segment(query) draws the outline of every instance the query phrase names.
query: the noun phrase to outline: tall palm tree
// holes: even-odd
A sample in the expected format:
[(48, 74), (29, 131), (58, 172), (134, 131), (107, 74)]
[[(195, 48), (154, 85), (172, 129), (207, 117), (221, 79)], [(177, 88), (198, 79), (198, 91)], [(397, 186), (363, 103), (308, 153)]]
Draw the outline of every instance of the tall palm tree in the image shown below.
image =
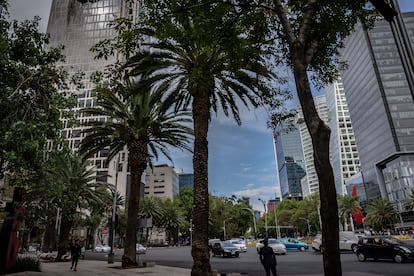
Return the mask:
[(176, 236), (173, 234), (178, 234), (179, 227), (183, 224), (184, 220), (184, 217), (178, 205), (174, 204), (174, 203), (171, 199), (167, 198), (161, 204), (162, 208), (160, 220), (160, 225), (166, 230), (168, 243), (170, 245), (174, 244), (173, 243), (173, 235)]
[(358, 198), (350, 195), (344, 195), (338, 197), (338, 201), (339, 213), (344, 224), (344, 230), (347, 231), (348, 219), (351, 219), (350, 223), (353, 223), (352, 218), (352, 214), (359, 210), (360, 207)]
[(397, 215), (395, 210), (390, 202), (381, 198), (376, 198), (378, 199), (373, 199), (369, 201), (367, 207), (366, 224), (371, 226), (377, 230), (381, 230), (387, 227), (387, 225), (394, 223), (397, 219)]
[[(162, 39), (163, 34), (147, 33), (152, 35), (152, 41), (148, 43), (143, 43), (144, 48), (129, 60), (127, 65), (132, 69), (131, 74), (142, 74), (150, 68), (151, 72), (145, 83), (152, 83), (154, 88), (165, 93), (168, 102), (174, 102), (177, 109), (190, 107), (192, 111), (195, 138), (194, 143), (193, 163), (194, 177), (194, 207), (193, 213), (194, 233), (192, 247), (192, 254), (193, 260), (192, 275), (211, 275), (210, 257), (208, 247), (208, 223), (209, 211), (208, 188), (208, 144), (207, 135), (212, 112), (216, 113), (221, 109), (226, 117), (232, 114), (237, 123), (241, 124), (238, 106), (240, 104), (250, 107), (259, 105), (259, 100), (275, 91), (265, 83), (274, 77), (267, 68), (262, 55), (261, 47), (252, 46), (251, 38), (234, 17), (230, 16), (230, 6), (214, 5), (205, 5), (198, 8), (199, 15), (193, 10), (177, 16), (171, 20), (174, 24), (168, 24), (168, 39)], [(209, 20), (199, 20), (204, 14), (210, 14)], [(159, 22), (160, 26), (164, 24)]]
[(162, 153), (171, 160), (167, 147), (169, 145), (183, 149), (191, 150), (188, 145), (189, 139), (192, 131), (186, 124), (192, 122), (185, 111), (173, 112), (162, 102), (160, 93), (145, 91), (137, 91), (135, 84), (129, 85), (123, 95), (107, 87), (103, 87), (98, 96), (97, 106), (83, 110), (84, 113), (96, 116), (105, 116), (109, 120), (105, 122), (97, 121), (86, 123), (90, 127), (85, 130), (86, 136), (81, 143), (80, 150), (89, 156), (105, 148), (109, 149), (108, 161), (112, 160), (125, 146), (127, 147), (131, 178), (130, 191), (127, 208), (127, 224), (124, 254), (122, 260), (122, 267), (137, 266), (135, 245), (137, 241), (136, 232), (140, 198), (141, 177), (152, 157), (158, 158), (158, 152)]
[(63, 151), (52, 155), (49, 161), (49, 167), (46, 172), (48, 181), (46, 181), (41, 185), (31, 188), (28, 192), (31, 198), (37, 198), (41, 201), (47, 201), (49, 204), (49, 208), (59, 208), (59, 213), (61, 217), (59, 241), (58, 242), (58, 253), (57, 260), (60, 260), (60, 257), (65, 254), (67, 250), (69, 234), (76, 214), (82, 210), (82, 208), (100, 203), (104, 203), (102, 200), (105, 196), (109, 187), (108, 183), (100, 183), (96, 181), (96, 173), (94, 169), (89, 166), (89, 162), (81, 155), (75, 153), (71, 153), (67, 151)]

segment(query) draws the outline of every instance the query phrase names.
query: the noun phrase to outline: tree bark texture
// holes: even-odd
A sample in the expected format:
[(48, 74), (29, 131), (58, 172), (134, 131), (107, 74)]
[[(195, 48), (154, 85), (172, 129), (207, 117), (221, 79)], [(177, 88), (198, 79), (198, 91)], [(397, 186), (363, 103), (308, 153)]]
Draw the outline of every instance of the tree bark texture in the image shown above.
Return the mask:
[(58, 243), (58, 252), (57, 257), (55, 261), (62, 261), (61, 258), (64, 255), (68, 252), (68, 242), (70, 231), (72, 227), (72, 223), (69, 219), (64, 216), (62, 216), (62, 220), (61, 221), (59, 238)]
[(55, 242), (56, 232), (55, 227), (56, 221), (55, 220), (49, 221), (46, 225), (45, 231), (43, 236), (42, 249), (43, 252), (48, 252), (53, 249), (52, 248)]
[[(308, 129), (312, 140), (314, 155), (314, 164), (319, 179), (320, 205), (320, 209), (322, 225), (322, 242), (324, 250), (323, 254), (324, 270), (325, 275), (330, 276), (342, 276), (339, 246), (339, 225), (337, 197), (334, 180), (333, 172), (330, 161), (329, 150), (330, 129), (320, 118), (316, 110), (310, 87), (309, 80), (307, 74), (307, 67), (301, 60), (300, 56), (297, 53), (294, 65), (294, 74), (297, 91), (305, 120)], [(306, 59), (302, 54), (302, 61)]]
[(125, 239), (124, 255), (122, 257), (122, 268), (133, 267), (137, 267), (139, 264), (139, 260), (137, 259), (136, 248), (137, 239), (138, 217), (141, 186), (141, 177), (146, 168), (148, 155), (147, 148), (148, 143), (144, 141), (133, 141), (128, 144), (128, 148), (129, 154), (128, 158), (131, 171), (130, 192), (128, 200), (127, 213), (126, 238)]
[(209, 207), (208, 184), (208, 144), (207, 137), (210, 114), (210, 105), (208, 93), (201, 93), (194, 97), (192, 108), (194, 124), (194, 149), (193, 158), (194, 180), (193, 216), (193, 221), (194, 227), (192, 247), (191, 253), (193, 258), (193, 265), (191, 273), (192, 276), (212, 276), (210, 261), (210, 256), (208, 246), (208, 223)]

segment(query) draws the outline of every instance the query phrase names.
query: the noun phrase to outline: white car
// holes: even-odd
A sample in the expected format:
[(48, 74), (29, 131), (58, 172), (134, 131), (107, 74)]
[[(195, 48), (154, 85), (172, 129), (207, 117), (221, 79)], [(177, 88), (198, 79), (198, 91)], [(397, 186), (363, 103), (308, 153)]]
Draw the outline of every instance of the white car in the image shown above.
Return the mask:
[(111, 249), (111, 247), (107, 245), (98, 244), (97, 246), (96, 244), (94, 251), (97, 252), (105, 253), (109, 253)]
[(242, 240), (230, 240), (231, 243), (241, 251), (239, 252), (247, 252), (247, 247), (244, 241)]
[[(344, 250), (356, 252), (358, 245), (358, 237), (351, 231), (340, 231), (339, 234), (339, 244), (340, 250)], [(312, 243), (312, 248), (316, 251), (320, 252), (319, 251), (323, 250), (322, 241), (322, 237), (319, 233), (314, 239)]]
[(145, 254), (147, 249), (146, 247), (139, 243), (137, 243), (136, 246), (136, 253), (139, 254)]
[[(269, 238), (271, 239), (268, 239), (268, 246), (272, 248), (274, 253), (277, 254), (285, 255), (287, 251), (286, 248), (286, 246), (278, 240), (273, 238)], [(264, 240), (262, 239), (257, 241), (256, 246), (257, 251), (259, 254), (260, 247), (261, 249), (264, 245), (263, 242)]]

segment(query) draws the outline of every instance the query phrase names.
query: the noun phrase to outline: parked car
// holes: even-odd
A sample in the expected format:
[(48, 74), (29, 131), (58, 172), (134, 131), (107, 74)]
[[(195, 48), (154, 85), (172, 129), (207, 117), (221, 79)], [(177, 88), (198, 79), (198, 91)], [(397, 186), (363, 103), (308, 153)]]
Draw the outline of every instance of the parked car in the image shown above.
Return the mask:
[(111, 247), (107, 245), (97, 244), (95, 247), (94, 251), (97, 252), (105, 253), (109, 253), (111, 249)]
[(388, 236), (367, 236), (360, 238), (356, 252), (357, 257), (360, 262), (366, 261), (367, 258), (373, 258), (374, 260), (383, 259), (389, 259), (393, 260), (397, 263), (401, 263), (407, 261), (414, 261), (414, 240), (401, 240), (394, 237)]
[(304, 251), (308, 249), (309, 247), (306, 243), (298, 240), (294, 238), (283, 238), (279, 240), (281, 241), (280, 242), (285, 245), (287, 250), (297, 249), (301, 251)]
[(222, 241), (219, 239), (209, 239), (208, 241), (208, 245), (210, 249), (211, 250), (215, 243), (219, 243)]
[[(276, 239), (271, 238), (269, 239), (268, 240), (268, 246), (272, 248), (274, 253), (277, 254), (285, 255), (287, 251), (286, 248), (286, 246), (278, 240)], [(264, 246), (263, 242), (264, 240), (263, 238), (256, 243), (256, 249), (258, 253), (260, 249), (260, 248)]]
[(244, 241), (245, 240), (239, 240), (233, 239), (229, 241), (241, 251), (239, 252), (247, 252), (247, 247)]
[[(355, 253), (357, 248), (358, 242), (359, 241), (358, 236), (351, 231), (340, 231), (339, 234), (339, 244), (340, 250), (352, 251)], [(323, 250), (322, 241), (322, 237), (319, 233), (315, 238), (312, 243), (312, 248), (316, 251), (320, 252), (319, 251)]]
[(139, 243), (137, 243), (136, 246), (136, 253), (139, 254), (145, 254), (147, 250), (147, 248), (141, 244)]
[(230, 242), (228, 241), (225, 241), (221, 242), (217, 242), (213, 245), (211, 250), (212, 250), (213, 257), (217, 256), (230, 257), (239, 257), (240, 250)]

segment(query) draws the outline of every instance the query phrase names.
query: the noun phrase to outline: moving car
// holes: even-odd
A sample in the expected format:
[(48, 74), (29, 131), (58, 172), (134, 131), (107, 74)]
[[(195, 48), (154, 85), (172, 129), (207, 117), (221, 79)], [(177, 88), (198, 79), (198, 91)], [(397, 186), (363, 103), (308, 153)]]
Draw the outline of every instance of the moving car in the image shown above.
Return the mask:
[(94, 251), (97, 252), (105, 253), (109, 253), (111, 249), (111, 247), (107, 245), (97, 244), (95, 247)]
[(301, 251), (304, 251), (308, 249), (309, 247), (306, 243), (298, 240), (294, 238), (283, 238), (279, 240), (281, 241), (280, 242), (285, 245), (287, 250), (297, 249)]
[(224, 241), (222, 242), (218, 242), (214, 243), (211, 250), (212, 250), (213, 257), (217, 256), (230, 257), (239, 257), (240, 250), (229, 241)]
[[(339, 244), (340, 250), (351, 251), (355, 253), (357, 248), (358, 242), (358, 236), (351, 231), (340, 231), (339, 234)], [(312, 243), (312, 248), (316, 251), (320, 252), (319, 251), (323, 250), (322, 241), (322, 237), (319, 233), (315, 238)]]
[(139, 243), (137, 243), (136, 246), (136, 253), (139, 254), (145, 254), (147, 249), (146, 247)]
[(239, 252), (247, 252), (247, 247), (244, 241), (243, 240), (239, 240), (233, 239), (229, 241), (241, 251)]
[[(278, 240), (273, 238), (269, 238), (271, 239), (268, 239), (268, 246), (272, 248), (274, 253), (277, 254), (285, 255), (287, 251), (286, 248), (286, 246)], [(263, 242), (264, 240), (263, 238), (256, 243), (256, 249), (258, 253), (260, 249), (260, 248), (264, 246)]]
[(401, 263), (407, 261), (414, 261), (414, 240), (401, 240), (394, 237), (388, 236), (367, 236), (360, 238), (356, 252), (357, 257), (360, 262), (366, 261), (367, 258), (373, 258), (374, 260), (383, 259), (389, 259), (393, 260), (397, 263)]

